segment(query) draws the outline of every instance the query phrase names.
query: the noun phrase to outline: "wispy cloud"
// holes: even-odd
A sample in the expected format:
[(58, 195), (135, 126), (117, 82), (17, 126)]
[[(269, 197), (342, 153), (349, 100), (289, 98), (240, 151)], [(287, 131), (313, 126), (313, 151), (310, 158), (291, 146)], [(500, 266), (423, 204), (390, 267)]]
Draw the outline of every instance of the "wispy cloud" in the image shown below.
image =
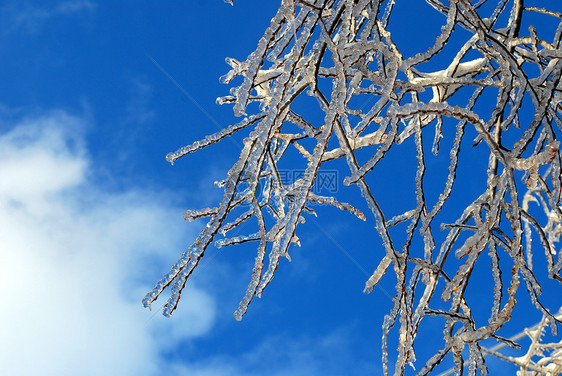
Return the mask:
[(80, 11), (90, 11), (95, 10), (96, 6), (94, 2), (87, 0), (77, 0), (73, 1), (67, 1), (60, 4), (54, 9), (54, 14), (68, 14)]
[(152, 86), (147, 83), (142, 77), (136, 77), (131, 79), (130, 98), (129, 102), (126, 107), (126, 122), (133, 123), (137, 126), (149, 122), (154, 119), (155, 115), (154, 111), (150, 108), (149, 103), (152, 96)]
[(221, 356), (217, 354), (210, 358), (188, 364), (170, 364), (167, 373), (175, 375), (206, 376), (220, 376), (224, 375), (239, 376), (269, 375), (273, 376), (346, 375), (352, 376), (359, 375), (374, 375), (383, 373), (375, 359), (367, 359), (363, 362), (358, 360), (350, 351), (353, 338), (350, 331), (340, 328), (324, 335), (316, 336), (275, 336), (266, 338), (248, 351), (234, 356)]
[(22, 31), (32, 33), (39, 31), (46, 21), (52, 18), (60, 16), (70, 16), (77, 13), (86, 12), (91, 12), (95, 10), (97, 6), (95, 2), (88, 0), (69, 0), (51, 7), (39, 6), (27, 1), (11, 1), (6, 3), (0, 7), (0, 20), (2, 20), (4, 33), (9, 32)]
[(186, 240), (174, 234), (185, 233), (185, 224), (177, 220), (177, 212), (158, 194), (133, 187), (121, 193), (106, 192), (91, 179), (93, 167), (80, 137), (81, 119), (60, 111), (20, 121), (15, 127), (0, 120), (0, 129), (12, 129), (9, 133), (0, 134), (0, 284), (2, 288), (0, 332), (0, 374), (11, 375), (105, 375), (115, 374), (156, 375), (162, 363), (159, 355), (164, 348), (207, 333), (214, 323), (215, 309), (214, 301), (208, 294), (192, 285), (188, 290), (175, 320), (168, 320), (141, 308), (140, 299), (156, 276), (149, 271), (157, 265), (169, 263), (160, 252), (178, 249)]

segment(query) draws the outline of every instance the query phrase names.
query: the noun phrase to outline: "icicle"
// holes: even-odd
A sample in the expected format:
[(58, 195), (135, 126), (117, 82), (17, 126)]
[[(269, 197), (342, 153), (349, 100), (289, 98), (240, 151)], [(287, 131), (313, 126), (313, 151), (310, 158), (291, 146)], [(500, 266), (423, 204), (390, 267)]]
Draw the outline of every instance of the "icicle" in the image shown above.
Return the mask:
[(443, 137), (441, 130), (442, 124), (442, 118), (438, 116), (435, 128), (435, 132), (434, 141), (432, 148), (432, 153), (436, 156), (438, 155), (439, 147), (441, 138)]
[(366, 293), (371, 293), (374, 288), (378, 283), (382, 277), (385, 273), (388, 267), (392, 261), (386, 254), (385, 257), (381, 261), (371, 276), (366, 283), (365, 288), (363, 292)]

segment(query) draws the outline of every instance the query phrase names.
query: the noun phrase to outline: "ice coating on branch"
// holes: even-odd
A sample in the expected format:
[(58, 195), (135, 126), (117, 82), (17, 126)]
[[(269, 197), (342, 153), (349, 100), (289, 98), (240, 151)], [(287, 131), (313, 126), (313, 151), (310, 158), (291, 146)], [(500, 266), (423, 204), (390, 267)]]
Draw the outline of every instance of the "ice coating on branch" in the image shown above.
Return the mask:
[[(365, 284), (365, 293), (369, 293), (390, 272), (396, 289), (392, 308), (383, 323), (383, 374), (404, 374), (407, 365), (414, 366), (420, 375), (427, 375), (447, 357), (454, 361), (457, 375), (467, 366), (469, 373), (486, 373), (484, 341), (498, 336), (521, 303), (514, 298), (524, 292), (555, 330), (556, 320), (540, 297), (542, 277), (561, 282), (562, 259), (559, 242), (562, 231), (562, 190), (559, 143), (562, 131), (562, 54), (560, 47), (562, 23), (553, 34), (539, 25), (522, 28), (530, 14), (559, 22), (560, 14), (516, 1), (500, 0), (490, 8), (479, 2), (428, 0), (427, 11), (442, 13), (441, 29), (434, 41), (405, 54), (390, 32), (395, 28), (405, 28), (394, 1), (284, 0), (254, 50), (244, 59), (226, 58), (230, 69), (219, 81), (230, 85), (237, 76), (243, 80), (216, 100), (218, 105), (232, 104), (235, 116), (244, 116), (241, 121), (167, 155), (166, 159), (172, 163), (181, 157), (244, 132), (246, 136), (238, 159), (216, 187), (225, 190), (221, 202), (210, 208), (188, 210), (183, 217), (189, 221), (205, 217), (208, 221), (194, 242), (142, 301), (148, 308), (167, 287), (172, 294), (162, 312), (168, 317), (176, 309), (183, 288), (209, 247), (225, 248), (247, 243), (257, 248), (249, 284), (233, 316), (240, 321), (256, 296), (261, 296), (279, 268), (284, 268), (292, 246), (300, 244), (301, 226), (309, 215), (322, 217), (319, 204), (352, 213), (351, 219), (370, 222), (380, 238), (357, 251), (374, 252), (378, 265), (365, 266), (374, 271)], [(417, 359), (415, 345), (420, 326), (439, 320), (445, 346), (429, 359)], [(471, 309), (479, 280), (489, 280), (489, 321), (474, 319)], [(408, 205), (399, 209), (379, 194), (390, 183), (412, 188), (408, 197), (391, 197)], [(407, 181), (394, 181), (395, 177), (380, 174), (390, 158), (412, 173)], [(387, 340), (395, 333), (398, 341), (398, 354), (389, 356)], [(354, 199), (341, 200), (343, 192), (354, 192), (357, 187), (364, 207)], [(474, 155), (477, 150), (488, 163), (484, 168)], [(511, 362), (533, 366), (530, 361), (512, 358)], [(470, 187), (457, 184), (459, 177), (470, 181)], [(483, 279), (478, 275), (482, 270), (490, 274)]]
[(176, 151), (168, 154), (166, 157), (167, 161), (173, 164), (174, 161), (188, 154), (218, 142), (224, 138), (231, 135), (240, 130), (262, 119), (266, 114), (258, 114), (256, 115), (252, 115), (243, 119), (243, 120), (236, 124), (229, 126), (214, 134), (206, 136), (204, 140), (194, 142), (193, 144), (183, 147)]
[(190, 221), (190, 222), (198, 218), (211, 216), (217, 214), (218, 210), (218, 208), (204, 208), (206, 209), (194, 210), (189, 210), (185, 212), (183, 216), (186, 221)]

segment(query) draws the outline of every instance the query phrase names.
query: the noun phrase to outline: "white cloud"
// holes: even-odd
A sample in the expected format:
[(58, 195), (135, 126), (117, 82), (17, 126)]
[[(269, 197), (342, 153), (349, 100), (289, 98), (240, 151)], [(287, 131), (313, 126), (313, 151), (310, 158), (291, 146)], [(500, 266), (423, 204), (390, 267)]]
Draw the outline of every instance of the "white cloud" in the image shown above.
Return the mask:
[[(178, 218), (182, 210), (172, 208), (160, 194), (132, 187), (125, 192), (107, 192), (92, 177), (95, 168), (84, 146), (82, 131), (85, 127), (82, 119), (61, 111), (54, 111), (10, 124), (0, 118), (0, 129), (13, 129), (0, 135), (0, 285), (2, 289), (0, 303), (0, 375), (34, 375), (133, 375), (137, 376), (174, 375), (214, 376), (231, 375), (264, 375), (361, 374), (376, 373), (371, 362), (359, 365), (351, 352), (353, 334), (346, 330), (337, 330), (320, 337), (281, 335), (257, 339), (254, 347), (240, 354), (218, 352), (199, 359), (169, 360), (164, 355), (177, 352), (180, 345), (210, 333), (217, 314), (214, 299), (190, 280), (173, 319), (162, 318), (157, 301), (153, 312), (143, 309), (139, 301), (160, 275), (176, 258), (176, 251), (196, 234), (185, 234), (186, 224)], [(354, 362), (354, 370), (345, 369)]]
[(161, 367), (160, 351), (181, 341), (203, 335), (209, 331), (214, 320), (215, 308), (212, 298), (192, 285), (186, 290), (181, 309), (176, 312), (174, 320), (168, 320), (142, 309), (139, 299), (151, 286), (155, 262), (165, 267), (169, 262), (160, 252), (177, 250), (188, 239), (180, 239), (177, 234), (185, 233), (185, 224), (178, 220), (177, 213), (157, 194), (133, 188), (121, 193), (107, 192), (96, 186), (91, 177), (92, 166), (80, 136), (81, 119), (59, 111), (21, 121), (15, 126), (0, 121), (0, 129), (13, 128), (9, 133), (0, 134), (0, 285), (2, 289), (0, 304), (0, 375), (82, 375), (127, 374), (144, 375), (158, 374)]
[(70, 16), (73, 14), (81, 12), (90, 12), (96, 10), (97, 4), (89, 0), (68, 0), (60, 3), (49, 8), (37, 6), (27, 1), (13, 1), (5, 3), (0, 9), (0, 20), (2, 20), (3, 28), (4, 32), (21, 30), (32, 33), (37, 32), (48, 19), (59, 16)]

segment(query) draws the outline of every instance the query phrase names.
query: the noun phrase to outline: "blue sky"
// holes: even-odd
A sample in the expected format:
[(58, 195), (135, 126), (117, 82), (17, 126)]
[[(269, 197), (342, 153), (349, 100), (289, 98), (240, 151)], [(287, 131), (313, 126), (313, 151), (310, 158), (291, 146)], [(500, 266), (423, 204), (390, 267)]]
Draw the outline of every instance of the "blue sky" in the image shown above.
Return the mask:
[[(261, 298), (254, 301), (242, 323), (232, 317), (249, 281), (255, 250), (254, 245), (210, 251), (189, 284), (172, 319), (164, 319), (158, 311), (164, 302), (155, 303), (152, 312), (142, 308), (141, 299), (195, 237), (204, 223), (182, 221), (183, 211), (214, 205), (223, 195), (214, 185), (237, 159), (240, 141), (228, 141), (178, 161), (172, 168), (164, 155), (236, 121), (229, 106), (216, 106), (215, 98), (228, 94), (229, 86), (221, 85), (217, 78), (227, 72), (226, 56), (242, 60), (253, 50), (279, 3), (239, 0), (233, 8), (219, 0), (155, 2), (137, 1), (51, 0), (47, 1), (7, 0), (0, 4), (0, 281), (4, 289), (0, 303), (0, 373), (8, 375), (280, 375), (372, 375), (380, 373), (380, 340), (383, 315), (390, 309), (394, 280), (387, 277), (370, 296), (362, 293), (365, 282), (383, 253), (372, 222), (364, 223), (334, 209), (318, 208), (319, 219), (311, 218), (301, 233), (302, 247), (292, 250), (292, 263), (283, 261), (273, 281)], [(414, 9), (403, 7), (406, 29), (393, 34), (399, 44), (415, 47), (407, 28), (425, 21), (429, 36), (438, 32), (443, 18), (437, 14), (421, 20)], [(389, 179), (376, 187), (377, 194), (400, 194), (410, 189)], [(440, 346), (440, 336), (427, 335), (423, 347)], [(535, 314), (519, 321), (523, 326), (536, 322), (540, 317)], [(479, 187), (467, 180), (466, 192), (479, 192)], [(353, 202), (361, 199), (346, 192), (340, 193)], [(390, 197), (382, 206), (400, 205)], [(396, 169), (391, 162), (381, 176)]]

